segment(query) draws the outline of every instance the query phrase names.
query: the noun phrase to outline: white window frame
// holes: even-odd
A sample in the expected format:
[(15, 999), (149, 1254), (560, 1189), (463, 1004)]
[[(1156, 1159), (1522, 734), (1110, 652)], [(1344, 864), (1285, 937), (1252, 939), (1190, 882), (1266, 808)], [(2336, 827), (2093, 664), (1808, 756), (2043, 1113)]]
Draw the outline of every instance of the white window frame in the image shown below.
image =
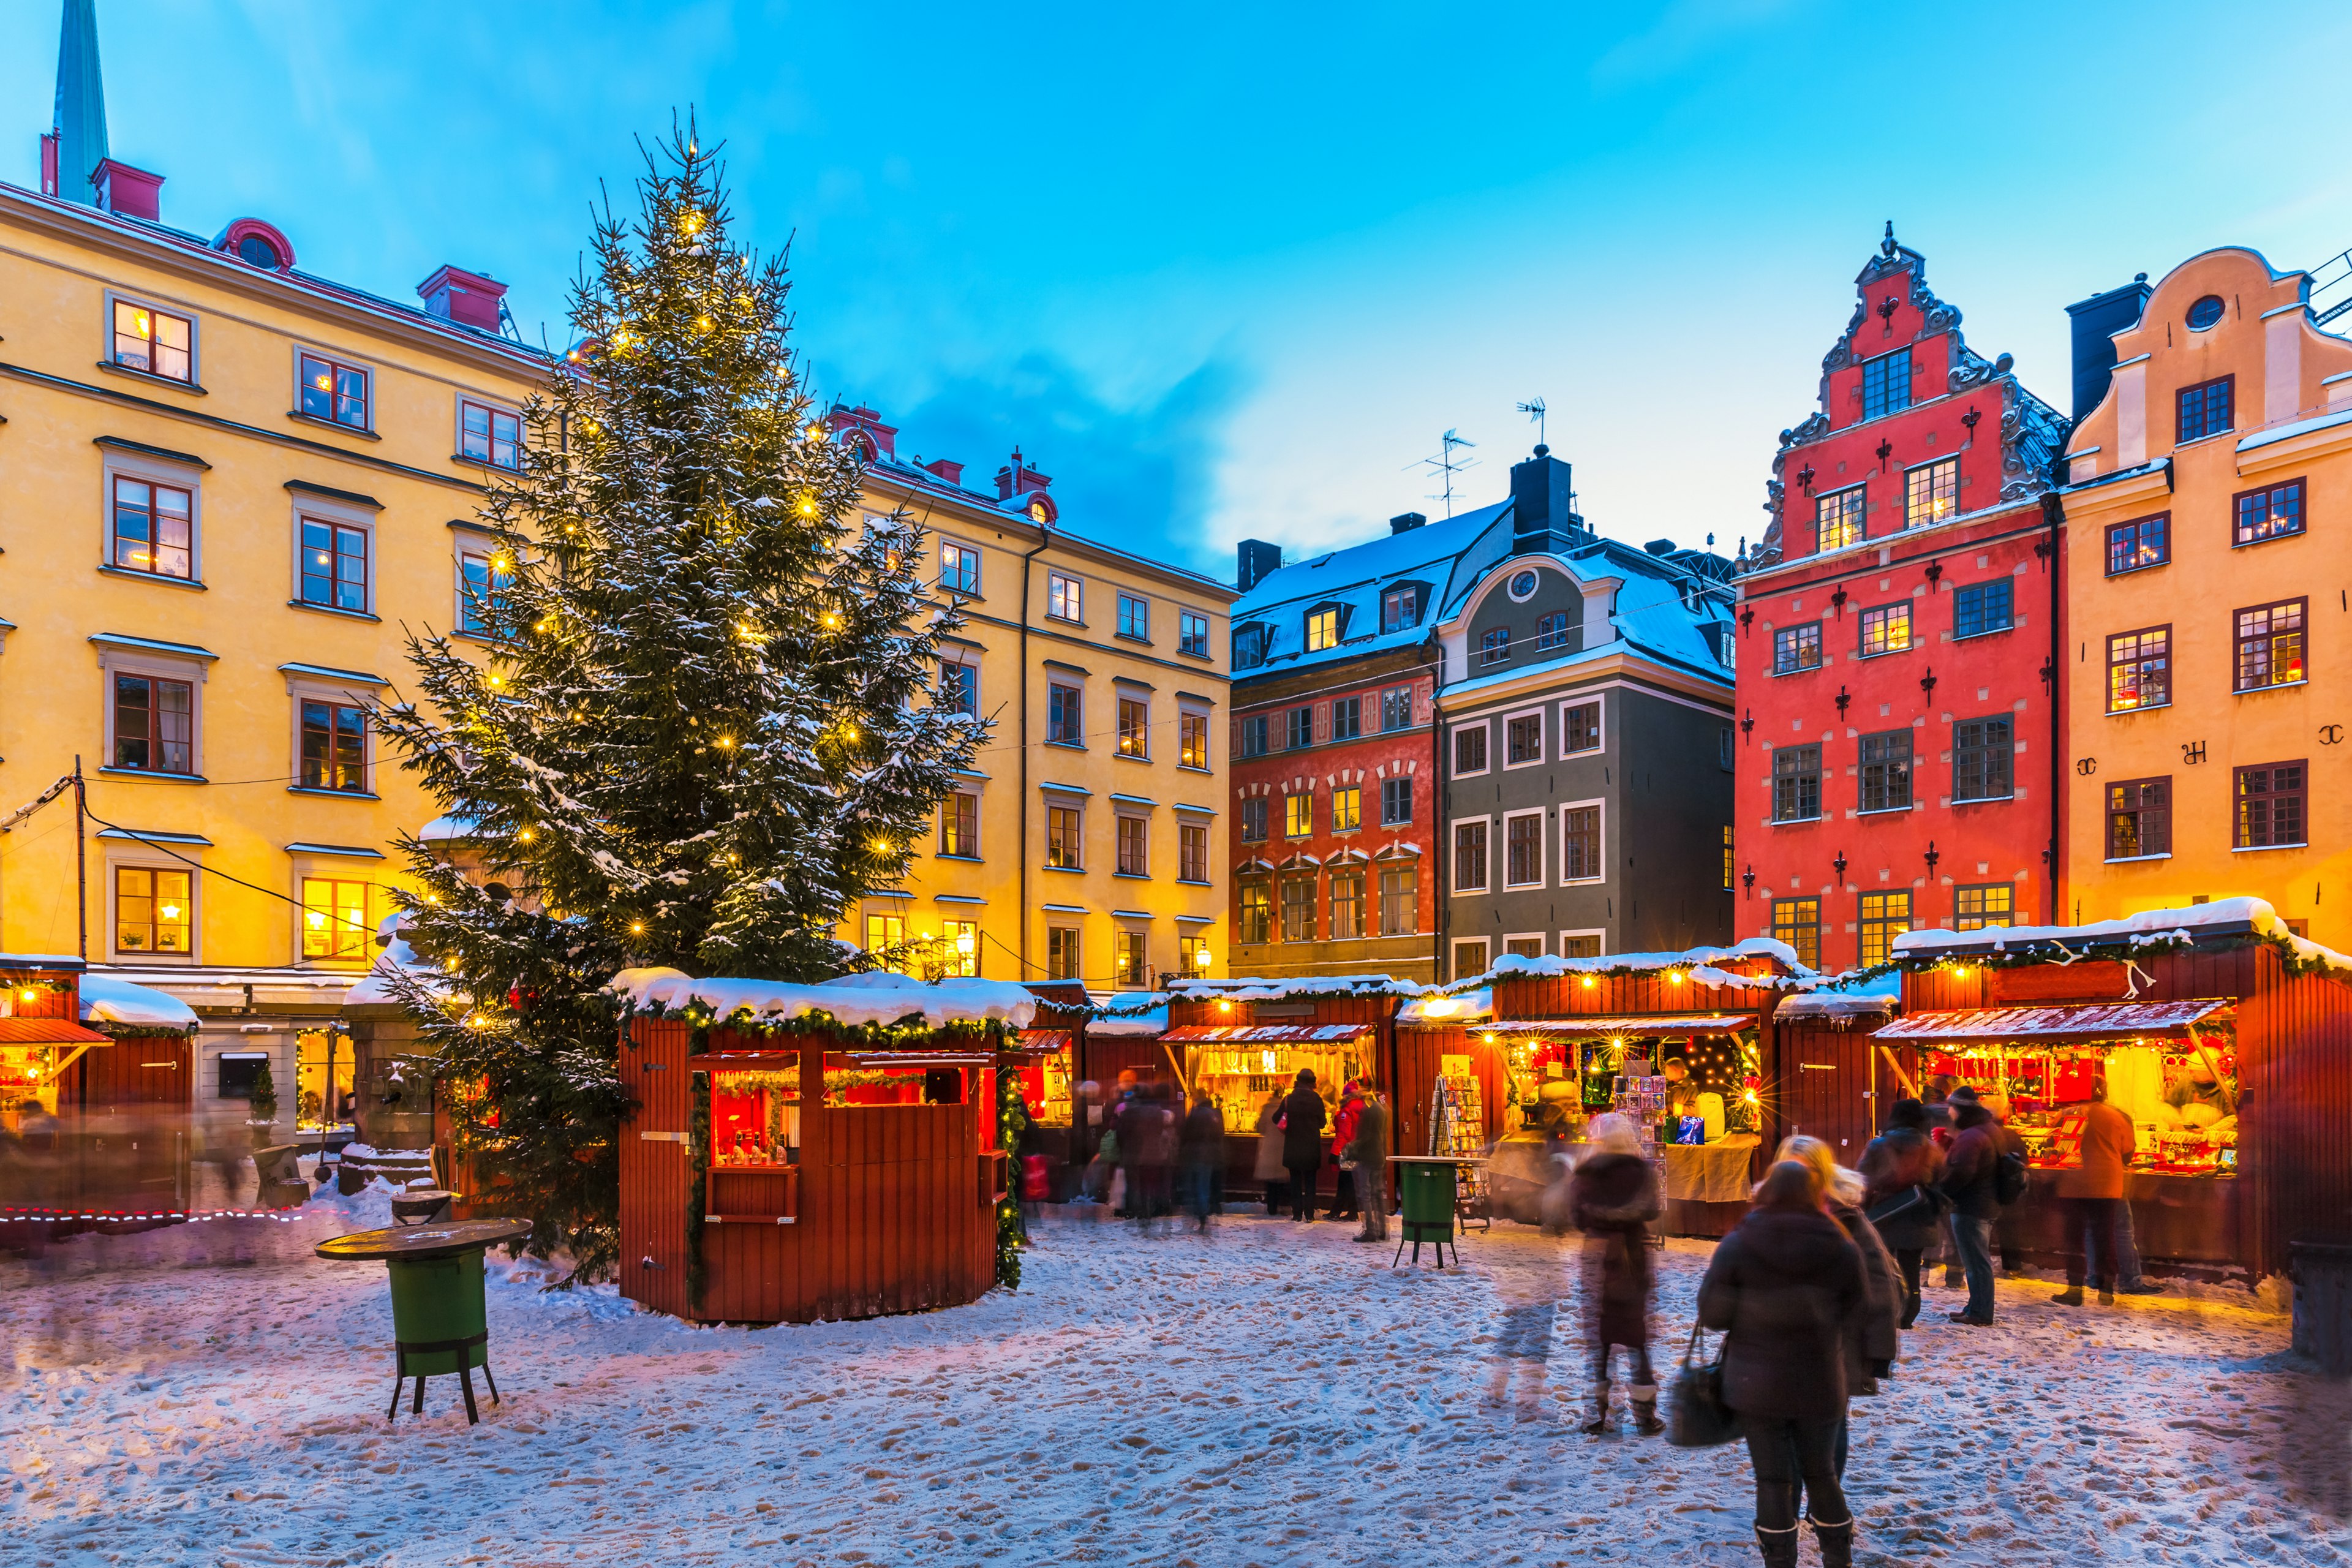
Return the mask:
[(1474, 725), (1460, 723), (1449, 725), (1446, 730), (1447, 760), (1450, 778), (1469, 778), (1485, 776), (1494, 771), (1496, 749), (1493, 718), (1492, 714), (1480, 718), (1475, 726), (1486, 731), (1485, 766), (1473, 770), (1462, 771), (1456, 765), (1459, 759), (1458, 736)]
[[(1607, 868), (1612, 864), (1609, 843), (1610, 819), (1605, 797), (1559, 803), (1558, 807), (1561, 827), (1561, 870), (1558, 885), (1564, 887), (1598, 885), (1608, 882)], [(1566, 853), (1568, 831), (1565, 816), (1569, 811), (1593, 807), (1600, 812), (1600, 837), (1599, 859), (1602, 869), (1601, 875), (1571, 879), (1567, 876), (1568, 858)]]
[[(205, 875), (200, 867), (188, 861), (203, 862), (208, 846), (173, 843), (170, 847), (188, 859), (176, 860), (153, 847), (137, 842), (108, 839), (102, 855), (104, 950), (115, 963), (143, 965), (194, 966), (202, 963)], [(190, 879), (189, 951), (184, 954), (161, 955), (147, 950), (118, 950), (117, 870), (124, 868), (186, 872)]]
[[(379, 513), (372, 508), (309, 491), (290, 490), (289, 533), (290, 545), (289, 602), (294, 608), (378, 621), (379, 584), (381, 566)], [(366, 608), (358, 613), (331, 605), (314, 604), (303, 599), (301, 590), (303, 542), (300, 533), (305, 517), (334, 526), (357, 528), (365, 534), (367, 554)]]
[[(100, 568), (108, 574), (191, 589), (205, 588), (203, 467), (106, 446), (101, 465)], [(115, 479), (119, 477), (186, 490), (190, 498), (190, 576), (184, 579), (117, 566), (114, 561)]]
[(1600, 955), (1607, 955), (1606, 940), (1608, 931), (1603, 928), (1586, 928), (1580, 929), (1563, 930), (1559, 933), (1560, 940), (1559, 952), (1563, 956), (1568, 955), (1570, 940), (1589, 937), (1597, 939), (1600, 944), (1599, 951)]
[[(379, 418), (382, 386), (381, 369), (376, 362), (318, 343), (296, 340), (290, 346), (289, 374), (296, 395), (290, 400), (289, 416), (301, 422), (346, 432), (376, 436)], [(305, 353), (364, 373), (367, 377), (367, 420), (363, 426), (347, 425), (334, 419), (306, 414), (302, 409), (304, 382), (301, 363)]]
[[(1048, 569), (1046, 617), (1075, 625), (1084, 626), (1084, 580), (1076, 574), (1055, 569)], [(1055, 609), (1056, 590), (1066, 584), (1068, 588), (1073, 614), (1065, 616)]]
[(1508, 955), (1511, 952), (1511, 943), (1515, 942), (1533, 942), (1538, 951), (1533, 954), (1521, 956), (1544, 956), (1548, 954), (1549, 945), (1546, 934), (1541, 931), (1505, 932), (1499, 939), (1501, 955)]
[(352, 793), (313, 788), (301, 784), (301, 703), (306, 700), (365, 709), (368, 698), (361, 694), (363, 686), (371, 697), (379, 687), (379, 682), (342, 681), (294, 670), (285, 670), (289, 731), (289, 791), (318, 798), (372, 800), (379, 798), (376, 791), (378, 753), (377, 735), (371, 722), (362, 731), (362, 793)]
[[(190, 305), (159, 302), (155, 299), (110, 289), (102, 291), (101, 362), (112, 371), (146, 378), (164, 385), (202, 392), (202, 313)], [(186, 381), (119, 363), (115, 359), (115, 307), (119, 304), (187, 320), (190, 329), (190, 375)]]
[[(1517, 891), (1542, 888), (1548, 885), (1549, 854), (1549, 807), (1533, 807), (1507, 812), (1501, 816), (1500, 854), (1503, 879), (1500, 885), (1505, 891)], [(1535, 878), (1531, 880), (1517, 882), (1508, 880), (1509, 869), (1508, 836), (1512, 821), (1531, 818), (1538, 820), (1538, 854)]]
[[(478, 393), (460, 390), (456, 393), (453, 406), (453, 442), (451, 449), (455, 460), (507, 473), (520, 473), (528, 433), (521, 408), (511, 403)], [(508, 468), (486, 458), (474, 458), (464, 453), (464, 409), (470, 403), (495, 413), (508, 415), (517, 421), (517, 465)], [(372, 420), (374, 413), (374, 383), (371, 373), (370, 415)], [(492, 447), (496, 444), (493, 433)]]
[[(1551, 760), (1548, 740), (1543, 732), (1546, 725), (1546, 710), (1540, 704), (1536, 707), (1508, 710), (1499, 715), (1498, 731), (1503, 741), (1504, 758), (1498, 764), (1490, 757), (1490, 765), (1499, 765), (1505, 772), (1544, 765)], [(1538, 743), (1531, 759), (1515, 763), (1507, 760), (1509, 728), (1512, 720), (1534, 718), (1538, 725)]]
[[(940, 571), (936, 579), (940, 591), (967, 600), (982, 599), (984, 582), (984, 554), (979, 545), (959, 538), (942, 535), (939, 541)], [(974, 561), (973, 587), (969, 590), (949, 587), (945, 583), (944, 554), (950, 548), (970, 553)]]
[[(99, 773), (118, 773), (132, 777), (179, 780), (194, 784), (205, 784), (205, 689), (211, 659), (155, 650), (97, 644), (100, 663), (102, 733)], [(114, 679), (119, 673), (188, 683), (191, 689), (191, 773), (183, 775), (151, 770), (115, 769), (110, 761), (116, 752)]]
[[(1486, 972), (1492, 965), (1493, 946), (1489, 938), (1454, 939), (1450, 944), (1450, 971), (1454, 979), (1458, 980)], [(1475, 968), (1466, 967), (1462, 960), (1465, 949), (1476, 949), (1480, 957)]]
[[(1452, 897), (1486, 896), (1496, 890), (1495, 859), (1496, 847), (1495, 818), (1490, 813), (1452, 818), (1448, 823), (1446, 845), (1449, 892)], [(1475, 889), (1464, 889), (1459, 885), (1460, 859), (1458, 852), (1458, 827), (1472, 823), (1484, 824), (1486, 829), (1486, 885)]]
[[(1559, 705), (1558, 719), (1560, 751), (1558, 758), (1562, 761), (1587, 759), (1606, 754), (1608, 748), (1607, 700), (1598, 692), (1563, 700)], [(1596, 729), (1597, 743), (1590, 749), (1575, 751), (1568, 750), (1570, 730), (1569, 714), (1571, 710), (1588, 706), (1600, 710)]]

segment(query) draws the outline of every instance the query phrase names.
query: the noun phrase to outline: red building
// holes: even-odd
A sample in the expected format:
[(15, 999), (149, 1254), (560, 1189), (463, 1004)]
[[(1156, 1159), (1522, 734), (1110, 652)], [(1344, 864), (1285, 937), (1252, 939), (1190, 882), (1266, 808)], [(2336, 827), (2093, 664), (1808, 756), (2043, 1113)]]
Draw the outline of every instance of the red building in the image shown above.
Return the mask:
[(2059, 514), (2051, 479), (2068, 422), (2018, 384), (2008, 354), (1989, 363), (1964, 343), (1959, 313), (1928, 290), (1922, 255), (1895, 242), (1892, 227), (1858, 279), (1854, 313), (1822, 363), (1819, 411), (1782, 437), (1768, 492), (1771, 521), (1759, 549), (1743, 557), (1738, 658), (1738, 931), (1787, 940), (1806, 963), (1831, 968), (1886, 962), (1894, 935), (1913, 927), (1975, 928), (2054, 921), (2058, 796)]

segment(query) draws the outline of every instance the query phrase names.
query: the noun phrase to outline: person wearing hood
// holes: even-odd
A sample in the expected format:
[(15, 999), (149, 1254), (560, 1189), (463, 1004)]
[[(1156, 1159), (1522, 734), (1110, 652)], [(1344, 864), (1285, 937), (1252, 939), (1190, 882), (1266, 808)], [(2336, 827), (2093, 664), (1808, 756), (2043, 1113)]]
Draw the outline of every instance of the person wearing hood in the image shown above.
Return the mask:
[(1861, 1333), (1869, 1293), (1860, 1249), (1823, 1206), (1824, 1194), (1815, 1167), (1786, 1160), (1772, 1166), (1758, 1191), (1754, 1207), (1717, 1247), (1698, 1290), (1698, 1321), (1702, 1327), (1723, 1330), (1722, 1399), (1738, 1415), (1756, 1476), (1756, 1538), (1767, 1568), (1794, 1568), (1798, 1561), (1798, 1500), (1806, 1496), (1824, 1568), (1851, 1568), (1853, 1526), (1834, 1459), (1848, 1397), (1848, 1340)]
[(1900, 1270), (1902, 1302), (1898, 1329), (1912, 1329), (1922, 1305), (1920, 1274), (1923, 1256), (1937, 1240), (1943, 1200), (1937, 1190), (1943, 1170), (1945, 1154), (1927, 1135), (1927, 1117), (1923, 1102), (1908, 1097), (1896, 1100), (1890, 1112), (1888, 1129), (1867, 1144), (1858, 1168), (1866, 1184), (1863, 1205)]
[(1588, 1131), (1591, 1146), (1569, 1178), (1569, 1220), (1585, 1237), (1582, 1274), (1586, 1327), (1593, 1355), (1594, 1412), (1582, 1430), (1597, 1436), (1608, 1430), (1612, 1348), (1622, 1346), (1631, 1354), (1628, 1392), (1639, 1435), (1653, 1436), (1664, 1430), (1655, 1415), (1656, 1390), (1649, 1353), (1649, 1316), (1654, 1289), (1649, 1227), (1664, 1210), (1655, 1171), (1641, 1155), (1638, 1130), (1631, 1120), (1614, 1112), (1594, 1117)]
[(1254, 1123), (1258, 1141), (1252, 1173), (1262, 1186), (1268, 1217), (1276, 1217), (1287, 1201), (1286, 1173), (1284, 1163), (1284, 1139), (1279, 1122), (1285, 1100), (1282, 1090), (1270, 1090)]
[(1299, 1068), (1292, 1092), (1284, 1100), (1280, 1115), (1284, 1164), (1288, 1177), (1293, 1220), (1310, 1223), (1316, 1216), (1317, 1183), (1323, 1158), (1324, 1131), (1328, 1111), (1317, 1089), (1316, 1076), (1311, 1068)]
[(1970, 1326), (1990, 1326), (1994, 1319), (1993, 1233), (2000, 1211), (1997, 1190), (1998, 1163), (2003, 1149), (1999, 1123), (1987, 1109), (1971, 1097), (1954, 1096), (1955, 1135), (1948, 1152), (1941, 1189), (1953, 1205), (1948, 1225), (1969, 1291), (1968, 1304), (1962, 1310), (1948, 1314), (1950, 1321)]
[[(1900, 1348), (1900, 1318), (1905, 1304), (1899, 1272), (1888, 1247), (1861, 1206), (1867, 1184), (1859, 1173), (1838, 1165), (1830, 1146), (1822, 1139), (1796, 1134), (1783, 1141), (1775, 1157), (1780, 1161), (1798, 1161), (1812, 1170), (1823, 1188), (1823, 1208), (1854, 1244), (1863, 1260), (1866, 1300), (1853, 1330), (1844, 1340), (1848, 1394), (1851, 1398), (1875, 1395), (1880, 1379), (1889, 1375)], [(1842, 1481), (1848, 1457), (1848, 1423), (1842, 1415), (1834, 1453), (1834, 1467)]]

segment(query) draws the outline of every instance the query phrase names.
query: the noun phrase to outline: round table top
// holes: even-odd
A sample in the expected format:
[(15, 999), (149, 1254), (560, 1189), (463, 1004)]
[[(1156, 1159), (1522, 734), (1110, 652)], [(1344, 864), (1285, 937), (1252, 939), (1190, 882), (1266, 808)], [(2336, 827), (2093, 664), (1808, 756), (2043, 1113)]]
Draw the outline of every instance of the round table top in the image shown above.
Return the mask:
[(397, 1226), (351, 1234), (326, 1241), (315, 1247), (316, 1256), (331, 1260), (418, 1259), (454, 1255), (529, 1237), (533, 1227), (530, 1221), (519, 1219), (490, 1219), (415, 1226)]

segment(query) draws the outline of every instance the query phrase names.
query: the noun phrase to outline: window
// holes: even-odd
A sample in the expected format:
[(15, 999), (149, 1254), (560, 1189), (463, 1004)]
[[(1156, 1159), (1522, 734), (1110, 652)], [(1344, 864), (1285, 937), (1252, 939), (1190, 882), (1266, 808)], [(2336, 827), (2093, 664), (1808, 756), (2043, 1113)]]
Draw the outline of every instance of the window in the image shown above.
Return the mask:
[(1242, 842), (1261, 842), (1267, 838), (1268, 801), (1264, 795), (1244, 799), (1239, 805), (1239, 832)]
[(1486, 632), (1481, 638), (1481, 665), (1493, 665), (1507, 660), (1510, 635), (1507, 628), (1498, 627)]
[(1140, 989), (1150, 984), (1147, 933), (1121, 929), (1114, 933), (1114, 957), (1115, 977), (1118, 984), (1132, 988)]
[(1455, 824), (1454, 847), (1454, 890), (1458, 893), (1483, 892), (1487, 889), (1489, 873), (1487, 843), (1488, 824), (1484, 819)]
[(1082, 812), (1076, 807), (1049, 807), (1047, 811), (1046, 863), (1048, 867), (1075, 869), (1082, 867)]
[(1600, 749), (1601, 744), (1601, 705), (1598, 700), (1568, 706), (1563, 712), (1564, 754), (1577, 754)]
[(1505, 954), (1531, 958), (1544, 957), (1544, 940), (1540, 934), (1529, 936), (1507, 936), (1504, 941)]
[(1137, 877), (1149, 876), (1149, 849), (1150, 822), (1145, 818), (1122, 816), (1117, 819), (1116, 847), (1116, 869), (1121, 875)]
[(2113, 575), (2168, 563), (2168, 512), (2110, 526), (2106, 530), (2106, 574)]
[(1179, 880), (1204, 883), (1209, 882), (1209, 829), (1204, 824), (1179, 824)]
[(2305, 481), (2298, 479), (2239, 494), (2234, 497), (2235, 519), (2234, 544), (2241, 545), (2302, 533), (2305, 530)]
[(118, 952), (185, 955), (191, 952), (192, 871), (121, 867), (115, 869), (115, 946)]
[(461, 454), (467, 458), (506, 470), (519, 470), (521, 466), (521, 422), (519, 414), (470, 400), (459, 400)]
[(113, 307), (113, 363), (180, 383), (193, 383), (193, 322), (188, 319), (117, 300)]
[(2168, 777), (2115, 783), (2106, 786), (2106, 858), (2113, 861), (2169, 855), (2169, 781)]
[(1150, 636), (1150, 604), (1147, 599), (1121, 593), (1118, 596), (1118, 636), (1148, 642)]
[(1233, 635), (1233, 666), (1239, 670), (1261, 667), (1265, 658), (1265, 629), (1262, 626), (1238, 628)]
[(1180, 714), (1180, 766), (1206, 771), (1210, 766), (1209, 743), (1209, 717), (1203, 713), (1183, 712)]
[(1948, 458), (1911, 468), (1906, 471), (1905, 528), (1918, 528), (1942, 521), (1958, 511), (1958, 458)]
[(2180, 388), (2176, 395), (2178, 415), (2176, 444), (2185, 443), (2231, 429), (2234, 376), (2226, 376), (2220, 379)]
[(1733, 731), (1730, 725), (1718, 725), (1718, 766), (1722, 771), (1730, 772), (1735, 769)]
[(1820, 816), (1821, 747), (1815, 744), (1778, 748), (1773, 754), (1773, 819), (1777, 822), (1809, 820)]
[(1908, 808), (1913, 803), (1912, 773), (1913, 737), (1910, 729), (1864, 735), (1860, 741), (1859, 809), (1867, 812)]
[(2235, 689), (2241, 692), (2296, 683), (2305, 679), (2304, 636), (2305, 600), (2300, 599), (2237, 611)]
[(1569, 617), (1566, 612), (1556, 612), (1541, 616), (1538, 622), (1536, 646), (1538, 651), (1569, 648), (1570, 643)]
[(1050, 617), (1076, 623), (1082, 620), (1082, 586), (1079, 579), (1056, 572), (1049, 573), (1047, 614)]
[(1243, 719), (1240, 723), (1240, 752), (1244, 758), (1264, 755), (1269, 749), (1269, 717), (1260, 714)]
[(1238, 942), (1249, 945), (1259, 945), (1270, 942), (1271, 913), (1270, 890), (1265, 883), (1244, 883), (1240, 889)]
[(1315, 939), (1315, 879), (1311, 877), (1292, 877), (1282, 879), (1280, 884), (1281, 921), (1281, 940), (1286, 942), (1309, 942)]
[(1409, 686), (1386, 689), (1381, 695), (1381, 731), (1391, 731), (1410, 728), (1412, 723), (1412, 689)]
[(1206, 616), (1197, 612), (1181, 610), (1179, 621), (1179, 652), (1183, 655), (1203, 658), (1210, 658), (1210, 622)]
[(1361, 871), (1334, 872), (1329, 880), (1329, 938), (1335, 941), (1356, 940), (1364, 936), (1363, 921), (1364, 876)]
[(1522, 887), (1541, 885), (1545, 877), (1544, 817), (1537, 813), (1506, 817), (1505, 886)]
[(505, 556), (468, 552), (460, 555), (459, 630), (486, 637), (501, 636), (505, 605), (503, 591), (512, 577)]
[(972, 666), (950, 660), (941, 662), (938, 706), (950, 712), (971, 716), (977, 716), (978, 698), (978, 670)]
[(111, 564), (119, 568), (184, 580), (193, 580), (193, 492), (188, 489), (117, 475), (113, 480)]
[(1598, 804), (1564, 807), (1562, 813), (1562, 882), (1600, 879), (1605, 875), (1601, 856), (1601, 808)]
[(1286, 717), (1286, 746), (1291, 750), (1306, 749), (1313, 744), (1313, 710), (1311, 706), (1301, 706), (1287, 710)]
[(1953, 738), (1953, 798), (1956, 802), (2010, 798), (2012, 795), (2013, 721), (2008, 715), (1955, 723)]
[(1819, 621), (1776, 631), (1774, 635), (1774, 674), (1782, 675), (1818, 668), (1822, 663), (1822, 629)]
[(1727, 892), (1732, 890), (1735, 879), (1736, 863), (1735, 827), (1727, 825), (1722, 830), (1722, 889)]
[(2236, 768), (2235, 772), (2235, 847), (2242, 848), (2300, 846), (2306, 842), (2305, 814), (2305, 764), (2299, 762)]
[(1816, 504), (1818, 549), (1824, 552), (1846, 548), (1861, 542), (1864, 532), (1865, 489), (1858, 486), (1819, 498)]
[(1412, 820), (1412, 781), (1410, 775), (1381, 780), (1381, 825), (1386, 826), (1410, 825)]
[(1911, 645), (1911, 625), (1910, 604), (1906, 602), (1864, 610), (1859, 617), (1859, 655), (1867, 658), (1907, 650)]
[(979, 921), (965, 920), (942, 920), (940, 929), (940, 950), (942, 957), (931, 966), (931, 977), (980, 977), (981, 931)]
[(2116, 635), (2107, 638), (2109, 713), (2169, 705), (2168, 626)]
[(1955, 596), (1955, 637), (1966, 638), (2008, 629), (2013, 626), (2013, 582), (2009, 576), (1958, 589)]
[(1488, 969), (1488, 942), (1482, 939), (1458, 941), (1453, 943), (1453, 973), (1457, 979), (1480, 974)]
[(2014, 891), (2011, 883), (1955, 888), (1954, 930), (1963, 931), (1995, 927), (2008, 928), (2015, 923)]
[(1306, 617), (1305, 626), (1306, 647), (1308, 651), (1318, 651), (1335, 647), (1339, 639), (1339, 611), (1336, 608), (1326, 608), (1310, 612)]
[(1603, 934), (1597, 931), (1561, 932), (1560, 955), (1564, 958), (1595, 958), (1602, 955)]
[(1293, 794), (1285, 795), (1286, 823), (1286, 837), (1299, 838), (1311, 837), (1313, 830), (1313, 797), (1311, 794)]
[(1383, 595), (1381, 604), (1381, 631), (1385, 634), (1410, 627), (1418, 622), (1418, 590), (1412, 586), (1386, 591)]
[(1864, 892), (1860, 899), (1860, 963), (1866, 967), (1891, 963), (1894, 937), (1911, 929), (1911, 896), (1910, 891)]
[(1359, 785), (1335, 786), (1331, 793), (1331, 827), (1334, 832), (1357, 830), (1361, 826), (1361, 789)]
[(980, 797), (974, 793), (957, 791), (949, 794), (942, 801), (940, 811), (940, 855), (975, 858), (980, 855), (979, 825)]
[(310, 789), (364, 794), (365, 714), (360, 707), (305, 700), (299, 705), (300, 786)]
[(369, 371), (306, 353), (300, 354), (300, 412), (308, 416), (362, 430), (370, 426)]
[(1381, 874), (1381, 934), (1384, 936), (1412, 935), (1416, 931), (1418, 921), (1417, 869), (1412, 868), (1382, 870)]
[(368, 535), (364, 528), (306, 517), (300, 521), (301, 551), (300, 594), (302, 603), (362, 613), (368, 612)]
[(1545, 758), (1542, 716), (1538, 714), (1512, 717), (1506, 719), (1506, 743), (1507, 765), (1540, 762)]
[(1331, 739), (1336, 742), (1360, 738), (1362, 732), (1361, 717), (1362, 698), (1352, 697), (1334, 700), (1331, 706)]
[(1077, 928), (1050, 927), (1047, 932), (1047, 970), (1049, 978), (1058, 980), (1076, 980), (1080, 978), (1080, 931)]
[(1793, 949), (1800, 963), (1810, 968), (1820, 968), (1820, 900), (1816, 898), (1774, 900), (1772, 907), (1773, 924), (1772, 936)]
[(193, 752), (193, 686), (191, 682), (119, 673), (114, 678), (114, 742), (112, 765), (118, 768), (194, 775)]
[(374, 923), (370, 918), (370, 885), (362, 881), (307, 878), (301, 880), (301, 951), (303, 959), (354, 960), (373, 955)]
[(940, 551), (940, 586), (943, 591), (974, 596), (979, 594), (981, 557), (977, 550), (951, 542), (942, 542)]
[(1180, 934), (1179, 941), (1180, 954), (1179, 968), (1181, 973), (1194, 976), (1206, 976), (1211, 960), (1207, 936)]
[(1082, 688), (1049, 682), (1048, 694), (1048, 743), (1081, 746), (1085, 743), (1083, 719)]
[(1118, 701), (1118, 751), (1119, 755), (1139, 758), (1149, 758), (1150, 724), (1148, 702), (1121, 697)]
[(1911, 355), (1908, 347), (1864, 362), (1862, 382), (1863, 420), (1874, 419), (1911, 405)]
[(1484, 723), (1475, 727), (1458, 730), (1454, 732), (1454, 775), (1459, 776), (1486, 772), (1487, 765), (1487, 728)]

